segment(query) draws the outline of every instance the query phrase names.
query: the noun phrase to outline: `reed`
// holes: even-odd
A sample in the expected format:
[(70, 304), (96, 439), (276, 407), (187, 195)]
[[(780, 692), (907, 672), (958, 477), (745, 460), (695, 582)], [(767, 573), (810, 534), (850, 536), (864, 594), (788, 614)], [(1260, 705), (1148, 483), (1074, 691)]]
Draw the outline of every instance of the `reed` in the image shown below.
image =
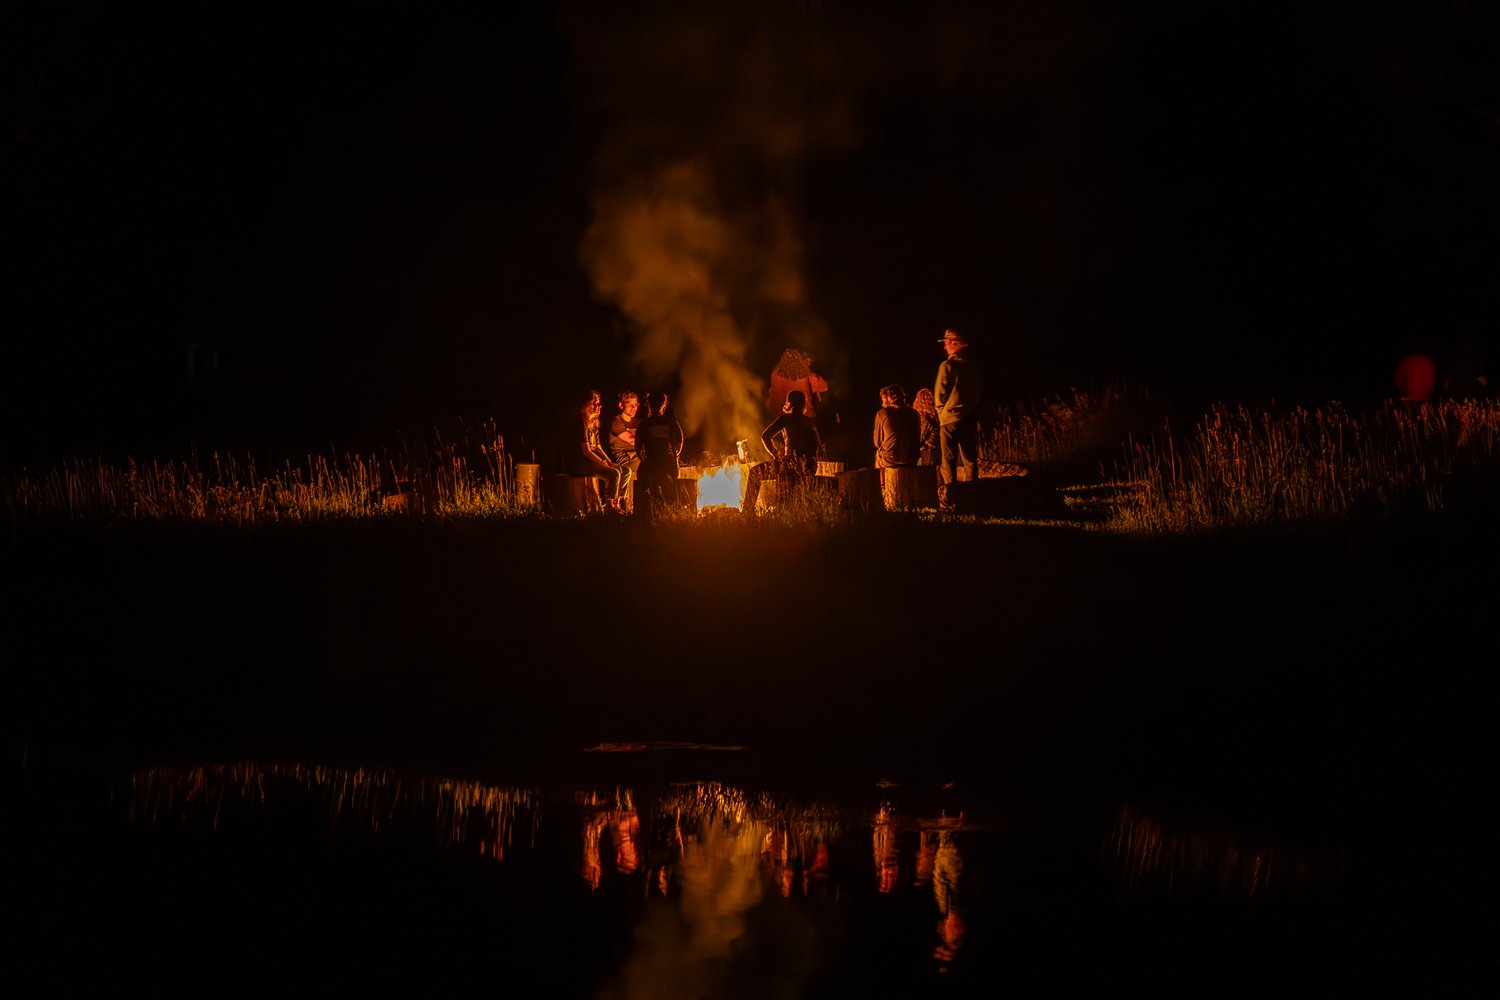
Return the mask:
[(419, 449), (403, 445), (381, 453), (305, 454), (299, 461), (259, 462), (254, 455), (211, 454), (204, 460), (195, 451), (182, 459), (138, 461), (130, 457), (120, 466), (98, 459), (78, 459), (0, 479), (0, 500), (13, 528), (42, 521), (110, 521), (130, 519), (218, 522), (237, 525), (420, 513), (443, 517), (494, 516), (520, 512), (515, 496), (514, 464), (493, 421), (448, 440), (436, 431), (433, 440)]
[(1336, 403), (1317, 409), (1295, 408), (1282, 413), (1216, 405), (1185, 440), (1176, 439), (1168, 426), (1145, 441), (1129, 441), (1115, 477), (1121, 492), (1111, 524), (1126, 531), (1175, 532), (1325, 519), (1356, 513), (1440, 512), (1492, 497), (1500, 484), (1500, 401), (1447, 400), (1417, 405), (1395, 402), (1358, 419)]
[(986, 421), (980, 440), (980, 476), (985, 478), (1026, 473), (1091, 474), (1133, 428), (1142, 425), (1144, 415), (1155, 406), (1144, 388), (1111, 386), (1095, 391), (1070, 390), (1068, 394), (1049, 396), (1003, 408)]

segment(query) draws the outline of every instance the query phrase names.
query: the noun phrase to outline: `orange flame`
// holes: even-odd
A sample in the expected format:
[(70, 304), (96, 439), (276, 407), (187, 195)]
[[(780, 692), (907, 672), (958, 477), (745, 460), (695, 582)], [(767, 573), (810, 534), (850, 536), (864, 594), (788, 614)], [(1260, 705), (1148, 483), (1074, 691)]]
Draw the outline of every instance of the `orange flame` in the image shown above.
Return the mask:
[(721, 467), (704, 472), (698, 479), (697, 511), (713, 507), (727, 507), (737, 509), (741, 508), (743, 493), (742, 466), (736, 457), (732, 456), (725, 459)]

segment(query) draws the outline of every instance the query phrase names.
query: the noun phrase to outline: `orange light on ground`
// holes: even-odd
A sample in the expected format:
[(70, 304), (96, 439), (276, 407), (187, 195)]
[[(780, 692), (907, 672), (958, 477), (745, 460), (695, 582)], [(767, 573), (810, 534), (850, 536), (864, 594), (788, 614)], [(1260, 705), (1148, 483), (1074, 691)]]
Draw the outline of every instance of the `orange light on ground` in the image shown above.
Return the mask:
[(702, 474), (698, 480), (697, 510), (701, 511), (713, 507), (727, 507), (737, 509), (741, 507), (743, 494), (742, 477), (742, 467), (736, 457), (730, 457), (725, 460), (720, 468), (710, 470)]

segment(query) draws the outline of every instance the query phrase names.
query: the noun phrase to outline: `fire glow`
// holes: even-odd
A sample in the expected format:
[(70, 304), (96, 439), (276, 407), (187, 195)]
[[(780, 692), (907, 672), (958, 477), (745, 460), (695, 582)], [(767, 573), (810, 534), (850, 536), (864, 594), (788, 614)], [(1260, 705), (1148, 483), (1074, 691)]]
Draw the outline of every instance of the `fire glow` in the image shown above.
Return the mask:
[(718, 507), (741, 508), (743, 494), (742, 467), (735, 455), (725, 459), (721, 467), (704, 472), (698, 479), (697, 511)]

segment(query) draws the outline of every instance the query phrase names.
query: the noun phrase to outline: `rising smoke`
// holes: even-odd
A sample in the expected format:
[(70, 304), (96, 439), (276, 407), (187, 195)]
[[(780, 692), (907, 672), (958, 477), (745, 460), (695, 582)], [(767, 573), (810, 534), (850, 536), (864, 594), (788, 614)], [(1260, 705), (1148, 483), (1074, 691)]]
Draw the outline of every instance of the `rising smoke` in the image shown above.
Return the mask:
[(568, 26), (584, 102), (607, 115), (594, 188), (593, 219), (581, 242), (579, 258), (598, 297), (620, 309), (630, 332), (634, 358), (650, 385), (678, 385), (673, 407), (686, 432), (710, 451), (728, 451), (739, 438), (756, 438), (765, 421), (765, 379), (750, 362), (792, 346), (822, 358), (831, 347), (828, 330), (809, 307), (797, 193), (806, 155), (815, 149), (850, 144), (852, 133), (843, 89), (816, 26), (801, 9), (770, 6), (727, 14), (717, 10), (651, 8), (648, 14), (610, 23), (608, 10), (574, 11)]

